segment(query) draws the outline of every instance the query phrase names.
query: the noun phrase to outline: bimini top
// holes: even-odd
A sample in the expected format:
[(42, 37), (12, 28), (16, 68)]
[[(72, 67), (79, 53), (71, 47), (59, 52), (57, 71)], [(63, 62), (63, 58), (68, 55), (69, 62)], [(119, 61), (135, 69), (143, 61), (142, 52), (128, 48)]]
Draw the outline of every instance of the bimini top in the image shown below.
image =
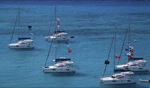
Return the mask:
[(18, 41), (23, 40), (32, 39), (28, 37), (21, 37), (23, 38), (18, 38)]
[(143, 60), (143, 58), (139, 58), (133, 57), (129, 60)]
[(61, 35), (67, 35), (68, 33), (64, 31), (58, 30), (60, 31), (55, 31), (54, 34)]
[(62, 61), (71, 61), (71, 58), (61, 57), (59, 58), (57, 58), (53, 61), (57, 62)]
[(59, 31), (54, 31), (54, 33), (66, 33), (66, 31), (62, 30), (57, 30)]

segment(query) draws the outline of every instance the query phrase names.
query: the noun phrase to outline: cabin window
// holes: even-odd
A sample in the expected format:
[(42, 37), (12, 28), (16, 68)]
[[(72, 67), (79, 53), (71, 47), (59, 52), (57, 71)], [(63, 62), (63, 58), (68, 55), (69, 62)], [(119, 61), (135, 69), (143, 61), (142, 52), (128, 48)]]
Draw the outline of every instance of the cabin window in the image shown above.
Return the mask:
[(124, 66), (123, 68), (128, 69), (128, 66)]
[(45, 66), (45, 68), (50, 68), (47, 66)]
[(22, 43), (20, 44), (24, 44), (26, 43)]
[(131, 80), (126, 80), (129, 82), (131, 82)]
[(144, 65), (140, 64), (139, 65), (140, 67), (144, 67)]
[(59, 67), (64, 67), (62, 65), (60, 66), (56, 66)]
[(115, 76), (120, 79), (124, 78), (124, 76), (120, 75)]
[(114, 82), (116, 82), (116, 80), (111, 81)]
[(65, 70), (69, 70), (71, 69), (67, 69)]
[(53, 69), (51, 70), (55, 70), (57, 69)]
[(132, 66), (136, 66), (136, 64), (131, 64), (133, 65), (129, 65)]
[(115, 76), (111, 76), (111, 78), (117, 78)]

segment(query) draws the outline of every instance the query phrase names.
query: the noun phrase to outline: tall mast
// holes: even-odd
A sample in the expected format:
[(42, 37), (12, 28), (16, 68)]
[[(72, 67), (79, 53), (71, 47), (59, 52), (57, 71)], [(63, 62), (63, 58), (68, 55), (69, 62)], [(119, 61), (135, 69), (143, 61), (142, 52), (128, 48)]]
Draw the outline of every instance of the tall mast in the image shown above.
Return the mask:
[(56, 24), (57, 26), (56, 19), (57, 21), (56, 14), (56, 6), (55, 4), (54, 13), (54, 29), (57, 33), (57, 29)]
[(46, 66), (50, 53), (52, 45), (52, 42), (51, 42), (48, 52), (45, 64), (44, 66)]
[[(19, 8), (19, 12), (18, 15), (19, 13), (18, 20), (18, 27), (19, 33), (21, 28), (20, 15), (20, 6)], [(18, 33), (18, 37), (19, 39), (19, 35)]]
[(112, 39), (109, 52), (108, 55), (107, 60), (105, 60), (105, 64), (106, 64), (104, 69), (103, 76), (104, 77), (106, 70), (107, 66), (110, 62), (109, 61), (110, 55), (112, 48), (114, 40), (114, 36), (113, 35)]
[[(121, 57), (124, 47), (126, 39), (128, 32), (128, 30), (126, 30), (125, 36), (122, 44), (121, 51), (119, 56)], [(120, 58), (117, 63), (118, 66), (120, 60)]]
[(52, 16), (53, 17), (49, 20), (51, 21), (49, 27), (49, 29), (47, 33), (47, 36), (49, 36), (50, 30), (52, 25), (53, 25), (55, 13), (55, 11), (54, 9)]
[(9, 44), (10, 42), (11, 44), (13, 37), (17, 24), (17, 22), (20, 17), (20, 7), (16, 18), (15, 23), (12, 34), (10, 40)]
[[(130, 51), (129, 46), (131, 45), (130, 34), (130, 18), (128, 19), (129, 23), (128, 34), (128, 50), (130, 53), (129, 49)], [(128, 61), (129, 63), (129, 58)]]
[[(54, 20), (54, 24), (55, 22), (54, 26), (55, 24), (54, 29), (57, 35), (58, 30), (57, 32), (57, 21), (55, 20), (57, 20), (56, 16), (57, 18), (56, 13), (56, 4), (55, 6), (54, 15), (55, 13)], [(56, 39), (56, 45), (55, 49), (56, 47), (55, 52), (55, 59), (57, 56), (57, 52), (58, 46), (57, 37)]]
[(116, 54), (116, 31), (117, 27), (115, 25), (114, 36), (114, 70), (115, 68), (116, 62), (115, 64), (116, 59), (115, 61), (116, 57), (115, 58)]
[(129, 23), (128, 34), (128, 45), (129, 47), (131, 42), (130, 39), (130, 20), (129, 18)]
[[(54, 40), (52, 40), (52, 41), (49, 48), (47, 56), (46, 61), (44, 66), (46, 66), (50, 53), (52, 45)], [(56, 6), (55, 4), (54, 17), (54, 30), (56, 31), (57, 30), (56, 27)], [(55, 55), (55, 59), (57, 55), (57, 41), (56, 43), (56, 47), (54, 48), (56, 48)]]

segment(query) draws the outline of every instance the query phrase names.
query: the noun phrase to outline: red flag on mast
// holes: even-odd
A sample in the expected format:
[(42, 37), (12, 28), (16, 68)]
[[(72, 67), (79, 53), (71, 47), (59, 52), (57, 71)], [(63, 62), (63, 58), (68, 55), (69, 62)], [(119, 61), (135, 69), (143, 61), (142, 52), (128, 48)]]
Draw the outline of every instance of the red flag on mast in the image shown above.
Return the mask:
[(120, 56), (115, 56), (116, 59), (120, 59)]
[(130, 52), (128, 52), (127, 55), (128, 59), (132, 58), (133, 54)]
[(69, 47), (68, 49), (68, 53), (71, 53), (72, 51)]

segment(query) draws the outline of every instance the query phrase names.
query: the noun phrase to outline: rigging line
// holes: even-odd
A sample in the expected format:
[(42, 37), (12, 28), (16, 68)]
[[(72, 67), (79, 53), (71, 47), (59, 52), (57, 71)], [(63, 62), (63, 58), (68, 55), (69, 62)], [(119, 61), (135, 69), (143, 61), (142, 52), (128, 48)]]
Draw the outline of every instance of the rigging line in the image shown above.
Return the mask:
[[(20, 18), (22, 17), (20, 17), (21, 13), (20, 8), (19, 6), (19, 10), (18, 23), (18, 33), (19, 33), (22, 32), (20, 31), (21, 27), (21, 22)], [(18, 39), (19, 38), (19, 34), (18, 35)]]
[[(112, 39), (109, 52), (107, 60), (108, 61), (110, 57), (110, 52), (111, 54), (112, 46), (114, 41), (114, 37), (116, 36), (113, 36)], [(106, 71), (107, 65), (106, 63), (103, 75), (103, 78)], [(113, 33), (115, 34), (115, 32)]]
[(19, 15), (19, 12), (21, 11), (19, 11), (16, 18), (15, 23), (12, 34), (10, 40), (9, 44), (10, 42), (11, 44), (15, 30), (17, 23)]
[(129, 25), (128, 32), (128, 45), (129, 47), (131, 42), (130, 39), (130, 19), (127, 21), (129, 21)]
[(49, 35), (51, 27), (53, 23), (53, 19), (53, 17), (55, 21), (54, 15), (56, 14), (54, 12), (53, 15), (51, 19), (52, 21), (50, 22), (49, 29), (47, 35)]
[(115, 70), (115, 66), (116, 62), (115, 64), (116, 59), (115, 61), (116, 57), (115, 59), (116, 53), (116, 30), (117, 28), (115, 24), (115, 28), (114, 39), (114, 68)]
[[(47, 63), (50, 52), (53, 42), (53, 38), (48, 52), (48, 54), (46, 60), (45, 65), (46, 67), (46, 63)], [(54, 18), (56, 21), (56, 12), (53, 14), (55, 14), (55, 18)], [(56, 11), (56, 6), (55, 9), (54, 11)], [(54, 27), (55, 29), (57, 28), (55, 27)], [(54, 22), (56, 22), (55, 20)]]
[(52, 44), (53, 40), (52, 39), (52, 41), (49, 48), (47, 56), (46, 61), (44, 66), (46, 66), (46, 64), (48, 60), (50, 53), (51, 49), (53, 42)]
[[(130, 37), (131, 39), (130, 34), (131, 34), (130, 31), (130, 17), (128, 20), (129, 24), (128, 33), (128, 45), (127, 46), (129, 51), (129, 46), (131, 45), (131, 41)], [(129, 58), (128, 61), (129, 63)]]
[[(55, 58), (57, 58), (57, 54), (58, 48), (58, 44), (56, 44), (55, 51)], [(56, 41), (57, 43), (57, 40)]]
[(55, 10), (55, 15), (54, 20), (55, 18), (54, 22), (55, 24), (54, 28), (56, 32), (56, 42), (55, 55), (55, 59), (57, 57), (57, 53), (58, 45), (57, 33), (58, 31), (56, 25), (57, 25), (56, 21), (57, 23), (56, 19), (57, 21), (56, 16), (56, 6), (55, 4), (55, 8), (54, 12)]
[[(128, 32), (128, 30), (126, 30), (126, 32), (123, 42), (120, 54), (119, 56), (121, 57), (124, 46), (125, 42)], [(118, 59), (117, 66), (119, 63), (120, 59)]]
[(102, 78), (103, 77), (104, 77), (106, 71), (107, 65), (105, 65), (105, 69), (104, 70)]

